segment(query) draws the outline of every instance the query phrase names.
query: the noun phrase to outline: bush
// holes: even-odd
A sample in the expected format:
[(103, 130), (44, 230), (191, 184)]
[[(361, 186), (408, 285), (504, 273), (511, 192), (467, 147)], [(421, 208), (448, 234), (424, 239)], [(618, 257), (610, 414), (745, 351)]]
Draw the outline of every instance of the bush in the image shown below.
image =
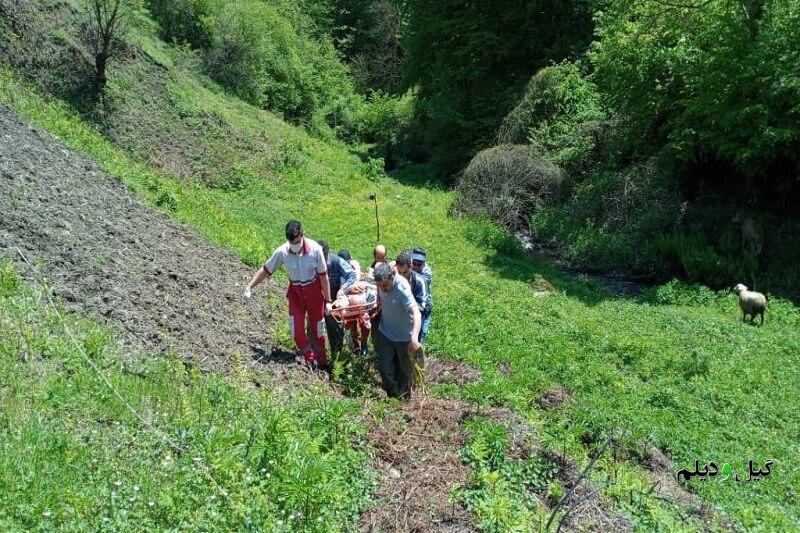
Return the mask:
[(566, 250), (570, 259), (592, 268), (610, 268), (652, 273), (665, 267), (643, 252), (647, 240), (654, 235), (669, 234), (680, 220), (683, 212), (679, 193), (669, 177), (659, 170), (655, 160), (646, 163), (634, 164), (621, 171), (608, 170), (588, 176), (574, 186), (567, 203), (537, 212), (532, 218), (531, 229), (538, 239), (555, 239), (567, 245)]
[(355, 94), (347, 69), (341, 62), (332, 44), (324, 37), (314, 38), (296, 30), (288, 18), (277, 9), (263, 2), (255, 0), (227, 3), (213, 0), (209, 16), (205, 17), (204, 22), (210, 41), (204, 52), (204, 57), (210, 76), (250, 103), (269, 109), (294, 123), (313, 124), (317, 131), (324, 129), (329, 115), (342, 114), (340, 108), (350, 106)]
[(513, 145), (501, 145), (481, 151), (470, 163), (463, 173), (458, 185), (459, 194), (457, 208), (460, 212), (469, 216), (484, 216), (511, 230), (527, 226), (531, 213), (549, 204), (559, 197), (563, 179), (563, 174), (559, 168), (539, 156), (529, 146)]
[(414, 98), (410, 92), (400, 97), (394, 97), (378, 92), (374, 92), (367, 98), (357, 123), (360, 140), (388, 147), (396, 144), (404, 129), (408, 127), (413, 115), (413, 106)]
[(646, 301), (662, 305), (707, 306), (716, 305), (723, 297), (702, 284), (686, 284), (674, 279), (667, 283), (653, 288), (648, 289), (644, 296)]
[(203, 18), (209, 14), (209, 6), (207, 0), (148, 0), (147, 6), (152, 16), (160, 25), (162, 39), (168, 42), (187, 43), (194, 48), (205, 48), (211, 41), (203, 22)]
[(566, 62), (559, 65), (544, 68), (532, 77), (519, 104), (506, 116), (499, 130), (498, 139), (500, 143), (529, 143), (548, 160), (570, 171), (579, 169), (594, 151), (601, 135), (606, 118), (600, 104), (599, 93), (594, 85), (583, 77), (576, 64)]

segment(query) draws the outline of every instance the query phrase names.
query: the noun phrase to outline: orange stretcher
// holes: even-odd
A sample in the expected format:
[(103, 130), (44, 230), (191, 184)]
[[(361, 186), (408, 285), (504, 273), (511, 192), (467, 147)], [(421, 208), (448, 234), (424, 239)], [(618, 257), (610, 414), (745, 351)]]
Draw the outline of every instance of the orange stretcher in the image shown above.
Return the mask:
[(377, 304), (376, 300), (368, 303), (358, 304), (349, 303), (345, 306), (337, 306), (335, 302), (330, 313), (337, 323), (348, 326), (359, 321), (360, 317), (365, 313), (368, 315), (374, 310)]

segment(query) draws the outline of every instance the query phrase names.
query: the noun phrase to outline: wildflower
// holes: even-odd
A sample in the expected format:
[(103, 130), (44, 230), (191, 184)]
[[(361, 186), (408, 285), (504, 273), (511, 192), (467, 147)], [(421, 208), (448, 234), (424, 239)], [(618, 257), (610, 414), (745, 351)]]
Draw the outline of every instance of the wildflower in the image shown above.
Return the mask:
[(44, 518), (50, 518), (52, 515), (51, 511), (49, 510), (45, 510), (43, 513)]
[(140, 486), (139, 485), (135, 485), (133, 490), (135, 491), (133, 492), (138, 492), (140, 490)]
[(153, 507), (155, 504), (155, 502), (151, 500), (150, 501), (149, 499), (148, 504), (149, 507)]
[(114, 482), (115, 486), (119, 487), (123, 484), (122, 480), (118, 480)]

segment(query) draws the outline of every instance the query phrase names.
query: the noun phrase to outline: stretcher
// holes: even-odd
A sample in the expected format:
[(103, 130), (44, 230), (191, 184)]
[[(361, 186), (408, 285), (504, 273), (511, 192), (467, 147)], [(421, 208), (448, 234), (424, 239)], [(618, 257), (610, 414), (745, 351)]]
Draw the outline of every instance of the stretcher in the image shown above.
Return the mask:
[(340, 295), (334, 302), (330, 313), (336, 322), (346, 327), (354, 324), (358, 322), (364, 323), (369, 321), (370, 315), (377, 305), (377, 300), (374, 286), (367, 288), (360, 294)]

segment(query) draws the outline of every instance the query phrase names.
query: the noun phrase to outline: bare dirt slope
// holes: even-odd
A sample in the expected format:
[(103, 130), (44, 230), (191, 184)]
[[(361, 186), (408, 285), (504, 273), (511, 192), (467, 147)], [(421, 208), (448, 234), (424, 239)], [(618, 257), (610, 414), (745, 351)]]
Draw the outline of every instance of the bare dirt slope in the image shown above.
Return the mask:
[[(174, 349), (182, 358), (199, 362), (203, 368), (224, 369), (237, 352), (248, 362), (256, 360), (278, 373), (286, 372), (292, 359), (285, 351), (276, 350), (268, 328), (272, 313), (261, 303), (241, 304), (240, 293), (253, 271), (229, 252), (204, 240), (195, 231), (144, 205), (119, 179), (105, 173), (92, 161), (67, 149), (59, 140), (24, 123), (8, 107), (0, 106), (0, 254), (21, 264), (17, 246), (51, 283), (53, 291), (68, 308), (96, 317), (122, 333), (123, 341), (138, 348), (160, 351)], [(35, 274), (22, 263), (22, 269), (30, 279)]]

